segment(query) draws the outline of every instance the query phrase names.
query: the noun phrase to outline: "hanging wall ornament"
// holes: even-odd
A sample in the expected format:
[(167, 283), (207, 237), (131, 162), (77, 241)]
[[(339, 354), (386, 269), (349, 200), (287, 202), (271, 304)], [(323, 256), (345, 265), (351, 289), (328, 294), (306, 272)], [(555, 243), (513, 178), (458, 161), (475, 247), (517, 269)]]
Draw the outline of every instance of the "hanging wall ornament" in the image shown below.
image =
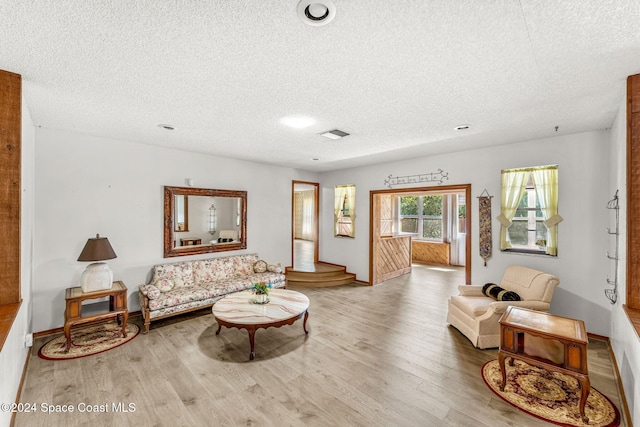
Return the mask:
[(479, 225), (480, 255), (484, 260), (484, 266), (487, 266), (487, 261), (492, 255), (492, 235), (491, 212), (491, 200), (493, 196), (489, 195), (486, 189), (478, 196), (479, 202)]

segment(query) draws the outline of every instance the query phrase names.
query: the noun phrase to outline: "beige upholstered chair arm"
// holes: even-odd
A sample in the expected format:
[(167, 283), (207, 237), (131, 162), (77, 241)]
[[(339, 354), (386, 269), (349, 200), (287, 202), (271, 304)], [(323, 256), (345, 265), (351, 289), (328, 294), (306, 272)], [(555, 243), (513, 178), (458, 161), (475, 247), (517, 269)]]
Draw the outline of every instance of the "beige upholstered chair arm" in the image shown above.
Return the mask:
[(540, 301), (497, 301), (490, 304), (490, 307), (488, 311), (492, 311), (495, 313), (501, 314), (505, 312), (508, 306), (515, 306), (545, 312), (549, 310), (550, 304)]
[(484, 296), (483, 292), (482, 291), (483, 286), (477, 285), (461, 285), (459, 286), (458, 287), (459, 295), (468, 296)]

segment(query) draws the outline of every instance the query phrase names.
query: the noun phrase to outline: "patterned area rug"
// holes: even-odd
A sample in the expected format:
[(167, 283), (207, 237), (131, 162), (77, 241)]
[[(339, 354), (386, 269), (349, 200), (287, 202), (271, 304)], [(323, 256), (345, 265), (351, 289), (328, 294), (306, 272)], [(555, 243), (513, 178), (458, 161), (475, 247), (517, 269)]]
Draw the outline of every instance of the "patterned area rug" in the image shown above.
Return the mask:
[(57, 337), (43, 345), (38, 352), (39, 357), (49, 360), (61, 360), (78, 358), (92, 355), (107, 351), (124, 344), (130, 341), (138, 335), (140, 329), (137, 324), (128, 323), (126, 329), (127, 337), (123, 338), (121, 332), (121, 327), (114, 322), (108, 322), (94, 325), (82, 328), (72, 328), (71, 333), (71, 340), (72, 344), (69, 352), (65, 352), (66, 346), (66, 339), (64, 335)]
[(592, 387), (585, 406), (585, 413), (589, 419), (589, 424), (583, 423), (579, 413), (580, 388), (577, 380), (570, 376), (534, 367), (516, 359), (513, 367), (509, 366), (508, 358), (505, 364), (507, 372), (507, 385), (504, 392), (499, 391), (502, 380), (498, 360), (488, 361), (482, 368), (482, 375), (485, 382), (493, 392), (510, 404), (527, 413), (551, 423), (564, 426), (616, 427), (620, 425), (620, 415), (617, 409), (610, 400)]

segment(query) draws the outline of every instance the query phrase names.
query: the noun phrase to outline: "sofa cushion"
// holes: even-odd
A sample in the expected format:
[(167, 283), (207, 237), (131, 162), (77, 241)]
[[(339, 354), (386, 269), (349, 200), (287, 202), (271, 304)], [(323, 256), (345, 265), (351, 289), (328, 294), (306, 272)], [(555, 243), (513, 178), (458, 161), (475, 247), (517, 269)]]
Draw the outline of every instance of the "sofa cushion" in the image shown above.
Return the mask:
[(152, 310), (179, 305), (196, 301), (205, 300), (209, 298), (209, 292), (205, 289), (203, 289), (198, 286), (192, 286), (188, 287), (177, 287), (170, 291), (162, 293), (156, 298), (149, 300), (149, 308)]
[(284, 274), (275, 273), (267, 271), (263, 273), (255, 273), (248, 278), (253, 283), (262, 282), (266, 283), (270, 283), (274, 287), (283, 287), (285, 283), (286, 279)]
[(503, 288), (493, 283), (488, 283), (484, 285), (482, 290), (484, 295), (485, 295), (499, 301), (520, 301), (521, 299), (519, 295), (516, 292), (503, 289)]
[(265, 260), (259, 260), (254, 263), (253, 270), (256, 273), (263, 273), (267, 271), (268, 266)]
[(470, 317), (475, 318), (487, 312), (489, 308), (491, 303), (495, 301), (491, 298), (482, 296), (480, 297), (456, 296), (452, 296), (450, 299), (451, 304), (453, 305)]
[(221, 296), (230, 293), (249, 289), (253, 286), (253, 282), (244, 276), (243, 278), (230, 278), (223, 280), (212, 282), (204, 283), (199, 286), (206, 290), (210, 298)]
[(195, 272), (196, 283), (201, 286), (202, 284), (207, 283), (216, 282), (223, 279), (234, 276), (234, 264), (233, 257), (221, 257), (196, 261), (192, 264)]
[(159, 289), (154, 285), (150, 284), (146, 285), (143, 285), (139, 287), (143, 294), (145, 294), (151, 301), (151, 299), (155, 299), (161, 295), (161, 293)]
[(242, 255), (234, 256), (232, 257), (234, 264), (234, 270), (233, 274), (237, 277), (248, 276), (254, 273), (253, 269), (254, 265), (259, 259), (257, 254), (244, 254)]
[(192, 286), (195, 284), (195, 280), (192, 262), (181, 262), (177, 263), (154, 265), (154, 275), (152, 281), (153, 284), (162, 279), (169, 279), (173, 281), (175, 288), (186, 286)]
[(267, 270), (267, 271), (275, 273), (282, 273), (282, 267), (279, 265), (268, 265)]
[(165, 278), (161, 278), (163, 279), (160, 279), (156, 282), (154, 284), (158, 289), (161, 292), (167, 292), (171, 290), (175, 287), (175, 284), (173, 280)]

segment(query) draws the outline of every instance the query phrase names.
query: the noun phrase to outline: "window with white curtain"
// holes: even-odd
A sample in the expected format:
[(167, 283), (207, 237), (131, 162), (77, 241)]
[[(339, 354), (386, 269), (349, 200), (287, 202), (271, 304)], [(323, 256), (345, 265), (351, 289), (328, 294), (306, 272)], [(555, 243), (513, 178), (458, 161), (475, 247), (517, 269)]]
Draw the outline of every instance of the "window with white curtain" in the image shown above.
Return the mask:
[(340, 185), (335, 187), (334, 221), (334, 236), (339, 237), (346, 237), (355, 238), (355, 185)]
[(538, 253), (556, 256), (558, 248), (557, 241), (557, 224), (562, 221), (562, 217), (558, 214), (558, 169), (557, 165), (502, 170), (502, 189), (501, 212), (497, 219), (501, 223), (500, 244), (500, 250), (507, 251)]

